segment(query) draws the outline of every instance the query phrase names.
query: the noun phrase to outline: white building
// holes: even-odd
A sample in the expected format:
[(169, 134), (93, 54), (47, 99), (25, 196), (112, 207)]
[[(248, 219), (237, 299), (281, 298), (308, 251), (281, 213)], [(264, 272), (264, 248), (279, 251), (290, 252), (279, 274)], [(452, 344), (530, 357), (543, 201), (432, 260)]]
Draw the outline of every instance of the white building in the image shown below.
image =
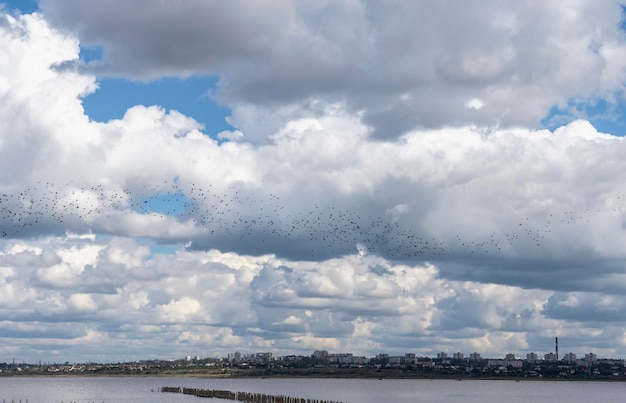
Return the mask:
[(511, 360), (505, 359), (489, 359), (486, 364), (490, 367), (505, 367), (522, 368), (523, 366), (524, 361), (522, 360), (515, 359)]
[(388, 359), (388, 363), (391, 365), (400, 365), (404, 363), (405, 363), (405, 357), (401, 356), (389, 356)]
[(576, 361), (576, 354), (570, 352), (570, 353), (565, 354), (563, 358), (563, 361), (569, 363), (575, 363)]
[(328, 359), (332, 362), (342, 364), (365, 364), (369, 361), (366, 357), (362, 356), (355, 356), (351, 353), (339, 353), (337, 354), (329, 354)]
[(544, 360), (548, 362), (552, 362), (556, 361), (556, 355), (553, 353), (548, 353), (544, 355)]
[(597, 358), (596, 354), (592, 353), (588, 353), (590, 354), (585, 354), (585, 361), (592, 363), (593, 363), (597, 362)]
[(228, 362), (232, 362), (230, 363), (236, 362), (240, 362), (242, 357), (240, 352), (236, 352), (234, 353), (228, 353)]
[(320, 359), (326, 359), (328, 356), (328, 352), (325, 350), (315, 350), (312, 355), (313, 358)]

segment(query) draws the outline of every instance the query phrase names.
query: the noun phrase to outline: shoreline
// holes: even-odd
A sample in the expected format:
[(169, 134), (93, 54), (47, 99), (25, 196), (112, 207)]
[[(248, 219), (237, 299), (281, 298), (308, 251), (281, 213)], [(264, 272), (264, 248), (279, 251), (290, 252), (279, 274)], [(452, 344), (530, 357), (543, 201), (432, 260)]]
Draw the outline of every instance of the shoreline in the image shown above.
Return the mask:
[(369, 380), (376, 381), (392, 380), (433, 381), (456, 381), (460, 382), (469, 381), (498, 381), (521, 382), (626, 382), (624, 378), (582, 377), (510, 377), (502, 376), (498, 377), (488, 376), (483, 377), (457, 376), (395, 376), (391, 375), (381, 376), (360, 376), (353, 374), (316, 374), (312, 375), (282, 374), (228, 374), (186, 373), (130, 374), (112, 373), (70, 373), (56, 374), (44, 373), (40, 374), (34, 373), (26, 373), (12, 374), (0, 373), (0, 378), (92, 378), (153, 378), (228, 379), (321, 379)]

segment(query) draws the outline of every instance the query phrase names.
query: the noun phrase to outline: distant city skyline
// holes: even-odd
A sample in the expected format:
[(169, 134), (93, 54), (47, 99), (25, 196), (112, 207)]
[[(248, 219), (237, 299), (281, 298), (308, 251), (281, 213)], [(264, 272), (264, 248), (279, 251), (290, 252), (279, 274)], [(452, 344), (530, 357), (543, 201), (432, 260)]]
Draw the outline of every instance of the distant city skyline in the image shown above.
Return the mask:
[(308, 354), (298, 354), (294, 353), (276, 354), (271, 351), (242, 351), (236, 350), (222, 355), (216, 354), (205, 356), (188, 354), (184, 356), (167, 358), (163, 357), (138, 358), (123, 360), (97, 362), (97, 361), (83, 360), (72, 361), (68, 360), (54, 361), (39, 360), (31, 362), (24, 360), (17, 360), (14, 356), (11, 361), (4, 361), (4, 363), (14, 365), (23, 363), (40, 365), (53, 363), (60, 364), (65, 362), (76, 363), (94, 362), (106, 364), (120, 362), (165, 361), (176, 361), (180, 360), (191, 361), (216, 360), (224, 360), (228, 362), (240, 362), (252, 358), (256, 360), (281, 360), (291, 357), (308, 357), (316, 359), (332, 359), (340, 357), (364, 358), (368, 360), (375, 359), (404, 358), (427, 358), (437, 360), (468, 360), (473, 361), (502, 359), (507, 360), (534, 361), (558, 361), (571, 362), (582, 360), (590, 360), (595, 361), (599, 359), (622, 360), (625, 358), (613, 357), (599, 357), (594, 352), (577, 353), (569, 351), (557, 360), (555, 352), (548, 352), (544, 353), (532, 351), (524, 353), (504, 353), (493, 355), (486, 354), (475, 351), (471, 352), (440, 352), (430, 355), (426, 354), (422, 355), (411, 352), (397, 353), (398, 354), (381, 352), (371, 356), (345, 351), (339, 352), (323, 350), (315, 350)]

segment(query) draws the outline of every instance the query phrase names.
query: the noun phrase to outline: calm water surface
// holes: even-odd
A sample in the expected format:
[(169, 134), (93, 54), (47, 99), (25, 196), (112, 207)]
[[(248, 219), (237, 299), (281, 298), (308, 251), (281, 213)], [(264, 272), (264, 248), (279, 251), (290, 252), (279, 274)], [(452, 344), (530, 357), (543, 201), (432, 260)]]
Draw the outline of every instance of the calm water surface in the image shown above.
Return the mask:
[[(580, 402), (625, 402), (626, 383), (610, 382), (579, 382), (505, 381), (469, 380), (460, 381), (448, 380), (395, 380), (305, 379), (212, 379), (156, 377), (152, 378), (114, 377), (2, 377), (0, 381), (0, 402), (9, 403), (13, 400), (32, 403), (85, 403), (90, 402), (103, 403), (131, 402), (135, 403), (162, 402), (175, 403), (184, 402), (189, 403), (196, 402), (201, 403), (208, 400), (180, 394), (161, 393), (157, 390), (163, 386), (173, 386), (244, 391), (355, 403), (381, 403), (448, 402), (458, 401), (482, 403), (501, 400), (511, 403), (526, 403), (530, 401), (575, 403)], [(216, 402), (221, 400), (209, 399)]]

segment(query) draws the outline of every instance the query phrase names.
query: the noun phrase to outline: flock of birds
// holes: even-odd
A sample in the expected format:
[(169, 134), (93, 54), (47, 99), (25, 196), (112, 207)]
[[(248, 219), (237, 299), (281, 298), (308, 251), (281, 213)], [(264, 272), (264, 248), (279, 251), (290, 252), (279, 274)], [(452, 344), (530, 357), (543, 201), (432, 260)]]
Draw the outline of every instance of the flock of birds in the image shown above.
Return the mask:
[(569, 206), (560, 210), (548, 211), (545, 215), (504, 220), (501, 232), (482, 233), (479, 221), (474, 228), (451, 235), (433, 235), (436, 231), (423, 227), (417, 214), (410, 220), (381, 211), (372, 215), (364, 202), (351, 209), (324, 204), (322, 200), (283, 200), (279, 195), (258, 189), (252, 190), (233, 186), (220, 190), (212, 186), (181, 185), (175, 182), (164, 182), (155, 186), (147, 185), (117, 190), (101, 185), (85, 187), (70, 182), (59, 186), (51, 182), (41, 182), (18, 191), (0, 192), (0, 237), (5, 238), (19, 238), (57, 232), (106, 232), (124, 235), (124, 226), (112, 227), (111, 222), (124, 216), (140, 215), (162, 220), (164, 226), (173, 221), (191, 223), (202, 234), (186, 241), (192, 240), (192, 248), (231, 250), (247, 253), (272, 253), (302, 259), (316, 259), (367, 252), (398, 260), (433, 259), (518, 253), (531, 247), (540, 248), (552, 237), (565, 232), (570, 225), (589, 223), (600, 217), (621, 218), (624, 210), (623, 201), (626, 197), (619, 195), (591, 207), (577, 208)]

